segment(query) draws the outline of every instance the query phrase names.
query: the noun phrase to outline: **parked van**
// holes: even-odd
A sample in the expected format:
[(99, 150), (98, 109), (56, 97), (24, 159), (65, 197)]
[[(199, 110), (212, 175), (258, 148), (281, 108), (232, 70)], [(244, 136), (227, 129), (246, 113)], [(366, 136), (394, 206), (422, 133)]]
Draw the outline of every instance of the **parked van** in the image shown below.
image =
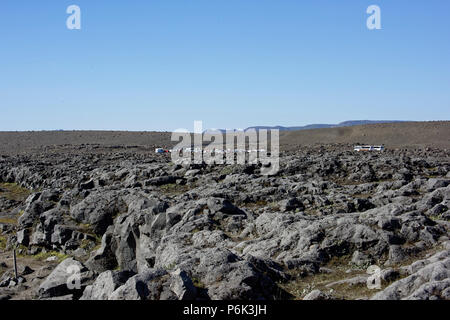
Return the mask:
[(354, 151), (360, 152), (361, 151), (382, 151), (384, 150), (384, 146), (373, 146), (368, 145), (364, 146), (356, 146), (354, 147)]

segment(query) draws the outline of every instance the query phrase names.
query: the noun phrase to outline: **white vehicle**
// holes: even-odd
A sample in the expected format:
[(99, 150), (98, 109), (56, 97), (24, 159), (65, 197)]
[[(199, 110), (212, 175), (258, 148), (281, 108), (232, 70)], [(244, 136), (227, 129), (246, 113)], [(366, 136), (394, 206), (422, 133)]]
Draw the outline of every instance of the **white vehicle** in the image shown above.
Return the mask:
[(155, 151), (155, 153), (164, 153), (164, 149), (162, 148), (156, 148)]
[(384, 146), (375, 146), (368, 145), (364, 146), (356, 146), (354, 147), (354, 151), (360, 152), (361, 151), (382, 151), (384, 150)]

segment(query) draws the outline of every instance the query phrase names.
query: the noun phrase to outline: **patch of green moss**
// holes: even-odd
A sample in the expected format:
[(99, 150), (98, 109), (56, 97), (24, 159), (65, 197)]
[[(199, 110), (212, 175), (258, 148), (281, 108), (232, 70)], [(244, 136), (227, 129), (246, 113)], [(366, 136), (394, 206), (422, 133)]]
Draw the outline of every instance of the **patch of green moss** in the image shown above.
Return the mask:
[(205, 286), (200, 279), (196, 277), (192, 277), (192, 281), (194, 286), (198, 288), (203, 289), (205, 288)]
[(27, 189), (22, 187), (16, 183), (0, 183), (0, 196), (1, 196), (10, 200), (20, 201), (24, 201), (31, 193), (31, 191)]
[(46, 252), (41, 252), (33, 256), (32, 257), (40, 261), (45, 260), (50, 257), (55, 256), (57, 257), (57, 261), (60, 262), (61, 262), (66, 259), (70, 257), (69, 256), (63, 253), (55, 251), (48, 251)]
[(80, 248), (84, 249), (88, 249), (91, 246), (92, 242), (92, 241), (84, 239), (81, 241)]
[(121, 271), (121, 267), (118, 265), (112, 270), (115, 271)]
[(190, 188), (188, 186), (184, 185), (179, 185), (175, 183), (170, 184), (162, 185), (160, 188), (161, 192), (165, 193), (163, 194), (174, 195), (181, 194), (185, 192), (189, 191)]
[(78, 226), (78, 230), (83, 233), (89, 234), (93, 233), (92, 228), (90, 224), (79, 223)]
[(3, 217), (5, 218), (0, 218), (0, 223), (5, 224), (17, 225), (17, 218), (9, 217)]
[(22, 244), (20, 244), (16, 246), (16, 250), (18, 250), (22, 251), (27, 252), (28, 248)]
[(5, 250), (6, 248), (7, 241), (6, 237), (2, 236), (0, 236), (0, 248), (1, 250)]
[(170, 264), (165, 267), (166, 270), (173, 270), (176, 266), (176, 265), (174, 262)]
[(220, 175), (228, 175), (233, 173), (233, 167), (231, 166), (226, 166), (220, 171)]
[(279, 211), (280, 209), (280, 207), (278, 203), (276, 202), (272, 202), (270, 203), (269, 204), (269, 208), (274, 211)]
[(242, 204), (242, 207), (251, 209), (254, 208), (262, 208), (268, 205), (268, 202), (265, 200), (259, 200), (255, 202), (246, 203)]

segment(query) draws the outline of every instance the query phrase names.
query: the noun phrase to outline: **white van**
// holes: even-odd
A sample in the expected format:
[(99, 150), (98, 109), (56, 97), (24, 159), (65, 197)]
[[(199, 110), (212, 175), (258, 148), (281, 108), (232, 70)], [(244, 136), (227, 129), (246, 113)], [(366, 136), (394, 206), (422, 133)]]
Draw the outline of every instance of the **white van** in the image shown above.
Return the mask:
[(360, 152), (361, 151), (382, 151), (384, 150), (384, 146), (371, 146), (365, 145), (367, 146), (356, 146), (354, 147), (354, 151)]

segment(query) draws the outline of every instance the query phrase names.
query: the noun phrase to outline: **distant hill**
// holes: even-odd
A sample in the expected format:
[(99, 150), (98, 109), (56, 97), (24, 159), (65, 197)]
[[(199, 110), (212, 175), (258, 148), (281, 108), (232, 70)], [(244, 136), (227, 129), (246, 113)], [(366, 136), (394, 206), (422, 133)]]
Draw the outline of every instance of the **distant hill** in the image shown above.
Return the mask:
[(409, 122), (371, 123), (362, 125), (342, 126), (330, 128), (321, 128), (308, 130), (284, 131), (280, 132), (280, 145), (285, 149), (296, 149), (304, 145), (339, 143), (348, 144), (357, 144), (384, 145), (388, 148), (409, 147), (431, 147), (450, 148), (450, 121), (432, 121), (430, 122)]
[(303, 126), (283, 127), (285, 126), (253, 126), (246, 129), (253, 129), (257, 130), (264, 129), (270, 130), (271, 129), (277, 129), (281, 131), (296, 131), (300, 130), (319, 129), (326, 128), (347, 127), (361, 125), (373, 124), (388, 123), (395, 123), (404, 122), (406, 121), (386, 120), (350, 120), (346, 121), (336, 124), (311, 124)]

